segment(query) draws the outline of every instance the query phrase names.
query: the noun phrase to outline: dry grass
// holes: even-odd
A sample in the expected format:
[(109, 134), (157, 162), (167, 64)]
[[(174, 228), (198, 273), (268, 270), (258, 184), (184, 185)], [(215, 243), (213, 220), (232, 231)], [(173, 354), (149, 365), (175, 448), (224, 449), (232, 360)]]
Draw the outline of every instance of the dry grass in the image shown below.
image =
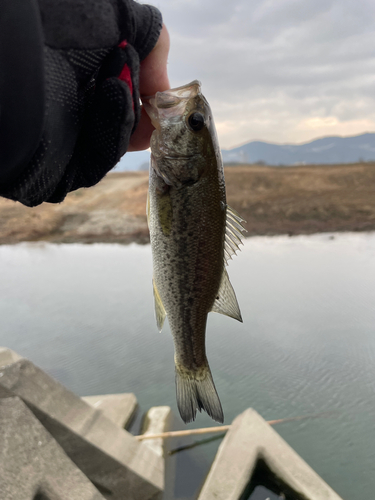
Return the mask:
[[(229, 166), (225, 169), (228, 203), (246, 219), (249, 235), (276, 234), (293, 234), (335, 231), (352, 231), (375, 230), (375, 162), (366, 164), (301, 166), (288, 168), (257, 166)], [(116, 242), (127, 243), (131, 241), (148, 242), (148, 234), (145, 212), (148, 178), (147, 172), (110, 173), (96, 186), (71, 193), (61, 205), (46, 204), (31, 209), (9, 200), (0, 199), (0, 243), (15, 243), (20, 241), (89, 242)]]
[(258, 166), (235, 166), (226, 168), (226, 179), (228, 204), (232, 206), (247, 220), (247, 228), (249, 235), (260, 234), (280, 234), (284, 233), (295, 234), (334, 231), (358, 231), (375, 229), (375, 164), (365, 164), (335, 165), (319, 165), (283, 168)]

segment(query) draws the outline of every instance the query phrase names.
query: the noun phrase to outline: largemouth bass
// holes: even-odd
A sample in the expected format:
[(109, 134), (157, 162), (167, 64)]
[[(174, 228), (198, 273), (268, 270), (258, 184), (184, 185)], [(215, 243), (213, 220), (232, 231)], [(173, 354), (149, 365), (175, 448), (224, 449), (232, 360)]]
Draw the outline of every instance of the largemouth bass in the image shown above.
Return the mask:
[(174, 341), (177, 403), (180, 414), (185, 423), (195, 420), (197, 410), (204, 410), (216, 421), (223, 422), (224, 418), (221, 404), (212, 377), (206, 355), (205, 338), (207, 315), (212, 310), (243, 322), (235, 294), (224, 266), (238, 248), (241, 241), (243, 219), (226, 204), (224, 172), (211, 110), (201, 91), (199, 81), (194, 81), (188, 85), (158, 93), (144, 102), (145, 108), (155, 128), (151, 140), (151, 157), (147, 214), (150, 233), (153, 262), (153, 284), (157, 324), (160, 332), (167, 315)]

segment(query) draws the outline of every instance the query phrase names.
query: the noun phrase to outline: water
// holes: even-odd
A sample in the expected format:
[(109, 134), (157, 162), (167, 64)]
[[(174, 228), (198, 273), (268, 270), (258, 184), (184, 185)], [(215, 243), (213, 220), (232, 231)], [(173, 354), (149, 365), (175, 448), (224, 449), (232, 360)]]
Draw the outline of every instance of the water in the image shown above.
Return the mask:
[[(248, 239), (240, 255), (230, 263), (229, 273), (241, 307), (244, 324), (220, 315), (210, 314), (208, 324), (208, 357), (224, 410), (226, 424), (250, 405), (267, 420), (325, 412), (333, 412), (319, 418), (279, 424), (277, 431), (344, 499), (359, 500), (373, 497), (375, 486), (375, 233), (348, 234), (289, 237), (259, 237)], [(0, 345), (10, 347), (31, 360), (78, 394), (84, 395), (134, 391), (143, 410), (154, 405), (170, 405), (176, 414), (172, 341), (167, 325), (160, 334), (155, 325), (151, 284), (151, 256), (149, 246), (20, 244), (0, 247)], [(221, 440), (215, 440), (177, 454), (176, 483), (171, 494), (176, 499), (194, 498)], [(198, 415), (197, 421), (187, 427), (201, 427), (214, 424), (206, 415)], [(198, 439), (173, 442), (176, 447)]]

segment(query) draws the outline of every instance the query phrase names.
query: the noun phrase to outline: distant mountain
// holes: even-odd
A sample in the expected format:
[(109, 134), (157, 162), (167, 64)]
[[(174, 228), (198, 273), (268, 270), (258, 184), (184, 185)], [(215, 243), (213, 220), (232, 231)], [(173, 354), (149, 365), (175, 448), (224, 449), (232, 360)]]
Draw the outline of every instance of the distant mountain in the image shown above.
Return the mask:
[(366, 133), (358, 136), (344, 137), (326, 137), (302, 144), (275, 144), (259, 141), (253, 141), (238, 147), (227, 150), (222, 150), (222, 154), (224, 163), (252, 163), (263, 162), (270, 165), (326, 164), (354, 163), (352, 162), (375, 160), (375, 133)]
[[(222, 154), (224, 163), (254, 163), (263, 162), (270, 165), (326, 164), (347, 163), (375, 160), (375, 133), (366, 133), (361, 135), (348, 137), (327, 137), (301, 144), (276, 144), (259, 141), (253, 141), (238, 147), (227, 150), (222, 150)], [(128, 153), (124, 156), (116, 167), (115, 171), (144, 170), (149, 162), (150, 154), (149, 150), (140, 152)]]

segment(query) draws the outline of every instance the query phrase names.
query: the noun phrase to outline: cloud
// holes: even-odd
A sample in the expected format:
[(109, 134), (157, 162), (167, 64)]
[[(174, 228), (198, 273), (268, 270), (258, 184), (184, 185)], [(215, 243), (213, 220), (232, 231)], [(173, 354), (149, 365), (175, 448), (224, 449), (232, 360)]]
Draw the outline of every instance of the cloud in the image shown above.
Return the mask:
[(213, 109), (221, 147), (230, 147), (246, 141), (257, 139), (279, 142), (302, 142), (327, 134), (354, 134), (375, 130), (375, 32), (374, 28), (375, 2), (364, 0), (235, 0), (230, 2), (219, 0), (160, 0), (155, 4), (160, 8), (171, 35), (171, 49), (169, 68), (172, 85), (181, 85), (197, 78), (202, 81), (202, 89)]

